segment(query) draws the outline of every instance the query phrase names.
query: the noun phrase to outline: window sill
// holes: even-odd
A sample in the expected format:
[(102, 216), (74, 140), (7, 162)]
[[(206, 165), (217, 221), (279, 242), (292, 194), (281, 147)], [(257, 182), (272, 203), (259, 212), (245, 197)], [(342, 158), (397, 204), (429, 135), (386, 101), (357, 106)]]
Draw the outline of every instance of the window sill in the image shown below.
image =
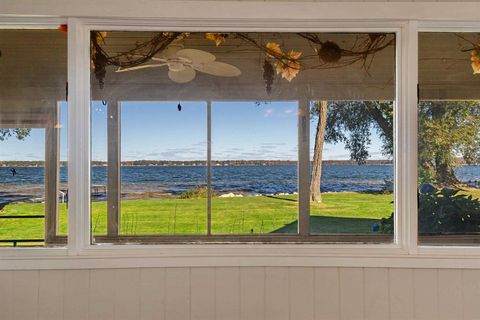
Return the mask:
[(182, 245), (149, 246), (127, 245), (119, 246), (105, 245), (91, 246), (77, 253), (73, 253), (66, 248), (17, 248), (13, 250), (2, 249), (0, 261), (0, 270), (76, 269), (118, 268), (177, 267), (216, 267), (279, 266), (330, 267), (374, 267), (397, 268), (480, 268), (480, 248), (468, 247), (420, 247), (414, 252), (409, 252), (395, 245), (366, 245), (290, 244), (237, 244), (221, 245), (217, 244), (187, 245)]

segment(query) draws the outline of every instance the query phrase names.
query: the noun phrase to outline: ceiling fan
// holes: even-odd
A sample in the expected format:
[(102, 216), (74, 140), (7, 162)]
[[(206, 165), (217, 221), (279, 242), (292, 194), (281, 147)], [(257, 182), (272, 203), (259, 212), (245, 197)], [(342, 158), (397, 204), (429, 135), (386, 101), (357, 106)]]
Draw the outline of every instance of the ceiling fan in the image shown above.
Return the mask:
[(197, 71), (215, 76), (224, 77), (236, 77), (241, 75), (241, 71), (233, 65), (222, 62), (216, 61), (216, 57), (212, 54), (208, 52), (196, 49), (184, 49), (182, 45), (178, 44), (173, 44), (168, 47), (158, 56), (151, 59), (154, 63), (128, 68), (120, 68), (115, 72), (125, 72), (149, 68), (154, 68), (166, 66), (168, 67), (168, 77), (173, 81), (177, 83), (186, 83), (192, 81), (195, 77)]

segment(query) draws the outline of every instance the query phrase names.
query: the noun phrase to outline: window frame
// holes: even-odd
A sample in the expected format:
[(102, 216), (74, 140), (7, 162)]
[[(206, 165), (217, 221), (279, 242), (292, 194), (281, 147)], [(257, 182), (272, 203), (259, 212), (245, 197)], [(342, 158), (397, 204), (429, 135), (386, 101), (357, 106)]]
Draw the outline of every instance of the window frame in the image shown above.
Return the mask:
[[(332, 266), (462, 268), (480, 268), (480, 247), (446, 247), (418, 246), (417, 241), (417, 137), (418, 33), (426, 30), (439, 31), (480, 31), (480, 22), (468, 21), (418, 21), (411, 18), (417, 16), (404, 10), (399, 16), (409, 16), (400, 21), (388, 18), (394, 13), (387, 14), (385, 19), (357, 20), (367, 14), (363, 10), (357, 18), (352, 14), (343, 14), (347, 18), (324, 21), (305, 19), (280, 21), (274, 18), (259, 18), (222, 20), (205, 18), (152, 20), (140, 19), (41, 18), (35, 17), (0, 17), (0, 28), (14, 28), (29, 26), (55, 26), (68, 22), (68, 80), (70, 89), (68, 123), (68, 153), (69, 187), (70, 193), (68, 246), (64, 248), (1, 248), (0, 253), (0, 269), (49, 269), (188, 266)], [(235, 244), (206, 244), (184, 245), (180, 244), (103, 246), (90, 244), (90, 112), (89, 33), (91, 29), (120, 30), (137, 30), (222, 31), (226, 29), (238, 31), (278, 31), (355, 32), (379, 30), (396, 33), (396, 80), (395, 195), (395, 244), (330, 244), (326, 243), (280, 244), (241, 243)], [(471, 19), (472, 12), (467, 10), (453, 15)], [(446, 17), (436, 10), (428, 16)], [(374, 8), (374, 4), (362, 4), (362, 8)]]
[[(269, 31), (287, 32), (298, 31), (325, 32), (387, 32), (394, 33), (396, 37), (395, 73), (396, 83), (395, 96), (395, 122), (399, 122), (400, 108), (399, 97), (402, 90), (400, 80), (403, 73), (399, 69), (400, 61), (404, 55), (399, 44), (402, 40), (402, 36), (405, 23), (391, 22), (380, 25), (367, 26), (363, 23), (351, 23), (341, 27), (334, 23), (316, 27), (311, 27), (281, 28), (275, 27), (275, 24), (267, 23), (263, 26), (249, 27), (238, 27), (227, 21), (220, 25), (211, 26), (207, 25), (199, 26), (195, 22), (180, 26), (176, 23), (166, 22), (159, 23), (121, 24), (112, 23), (107, 24), (102, 20), (92, 20), (81, 25), (84, 35), (81, 47), (90, 47), (89, 38), (90, 32), (95, 30), (114, 31), (141, 31), (147, 29), (151, 31), (183, 31), (188, 30), (188, 32), (225, 31), (264, 32)], [(299, 111), (298, 124), (298, 186), (299, 200), (298, 204), (299, 224), (299, 233), (295, 235), (269, 236), (250, 236), (238, 235), (226, 236), (222, 235), (192, 236), (177, 236), (159, 235), (155, 237), (151, 237), (153, 242), (149, 247), (163, 247), (162, 241), (181, 243), (203, 240), (207, 243), (213, 241), (227, 242), (252, 243), (285, 242), (307, 243), (314, 242), (322, 247), (334, 242), (333, 238), (327, 235), (310, 235), (308, 219), (310, 215), (309, 190), (309, 122), (307, 118), (309, 114), (309, 100), (298, 100)], [(83, 87), (90, 88), (90, 62), (83, 59), (83, 65), (76, 65), (83, 75)], [(399, 239), (398, 234), (402, 229), (400, 215), (395, 215), (395, 231), (393, 244), (382, 244), (394, 248), (399, 248)], [(395, 149), (394, 155), (395, 159), (395, 190), (399, 190), (399, 172), (396, 167), (403, 161), (397, 155), (402, 154)], [(367, 241), (369, 237), (356, 236), (359, 243), (350, 242), (333, 244), (333, 246), (352, 245), (356, 247), (365, 247), (361, 242)], [(113, 246), (111, 250), (117, 250), (144, 247), (140, 244), (127, 244), (120, 246)], [(87, 250), (96, 250), (99, 243), (93, 245), (82, 243), (81, 247)], [(395, 212), (400, 212), (402, 204), (400, 199), (395, 199)], [(83, 91), (83, 101), (90, 101), (90, 89)], [(90, 207), (87, 213), (89, 217), (84, 217), (83, 225), (90, 225)], [(90, 182), (85, 179), (91, 175), (84, 174), (82, 184), (85, 188)], [(90, 239), (90, 230), (83, 230), (83, 239)], [(394, 133), (397, 147), (404, 144), (398, 142), (400, 134)], [(345, 234), (335, 238), (355, 239), (356, 238)], [(83, 121), (89, 110), (83, 104)], [(90, 138), (84, 136), (77, 140), (90, 142)], [(90, 151), (90, 144), (85, 144), (82, 149)], [(68, 124), (72, 126), (79, 124), (79, 117), (76, 117), (77, 122)], [(89, 124), (82, 122), (81, 125), (89, 128)], [(401, 127), (396, 123), (395, 128)], [(370, 244), (374, 247), (379, 244)], [(86, 163), (82, 163), (83, 168)], [(83, 193), (87, 193), (84, 188)]]
[[(480, 33), (480, 22), (442, 21), (418, 21), (417, 38), (419, 33), (439, 33), (443, 32), (448, 33), (462, 32), (469, 33)], [(462, 256), (476, 256), (480, 257), (480, 246), (470, 245), (445, 245), (447, 246), (437, 245), (421, 244), (419, 243), (417, 247), (417, 253), (420, 255), (427, 255), (442, 256), (449, 255), (461, 257)], [(418, 65), (417, 67), (417, 83), (418, 81)], [(417, 48), (417, 62), (418, 60), (418, 46)], [(418, 208), (416, 212), (418, 218)]]

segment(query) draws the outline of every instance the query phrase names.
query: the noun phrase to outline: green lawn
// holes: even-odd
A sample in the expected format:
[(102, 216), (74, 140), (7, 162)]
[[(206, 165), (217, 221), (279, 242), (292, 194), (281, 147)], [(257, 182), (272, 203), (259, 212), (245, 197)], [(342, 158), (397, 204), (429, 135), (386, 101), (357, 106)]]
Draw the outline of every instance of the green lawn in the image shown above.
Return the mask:
[[(212, 198), (212, 233), (216, 234), (281, 233), (296, 232), (297, 224), (297, 197), (293, 196), (267, 196), (228, 198)], [(146, 199), (144, 200), (123, 200), (121, 206), (121, 235), (161, 234), (206, 234), (206, 199)], [(378, 223), (380, 218), (389, 216), (393, 209), (393, 194), (377, 194), (346, 192), (323, 194), (323, 202), (319, 204), (311, 203), (311, 229), (313, 233), (370, 233), (372, 224)], [(39, 239), (43, 238), (43, 219), (1, 219), (0, 224), (0, 239)], [(0, 215), (20, 215), (43, 214), (44, 204), (18, 203), (7, 205), (0, 210)], [(92, 229), (94, 234), (101, 235), (106, 233), (106, 202), (93, 202), (92, 207)], [(67, 233), (66, 205), (61, 204), (59, 230), (61, 235)]]

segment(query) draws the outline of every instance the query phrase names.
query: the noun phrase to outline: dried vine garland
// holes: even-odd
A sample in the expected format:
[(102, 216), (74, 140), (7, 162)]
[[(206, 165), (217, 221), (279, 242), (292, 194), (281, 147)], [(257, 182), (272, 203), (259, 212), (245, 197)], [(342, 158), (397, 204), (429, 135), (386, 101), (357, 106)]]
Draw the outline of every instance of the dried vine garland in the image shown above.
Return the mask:
[(462, 52), (470, 52), (470, 57), (471, 65), (473, 72), (473, 74), (480, 74), (480, 41), (475, 42), (468, 39), (464, 36), (460, 34), (456, 33), (455, 35), (459, 38), (469, 43), (470, 47), (469, 47), (465, 49), (461, 49)]
[[(342, 48), (336, 42), (329, 40), (322, 40), (316, 33), (297, 33), (298, 36), (308, 41), (309, 45), (313, 48), (314, 54), (306, 55), (299, 51), (283, 51), (280, 45), (274, 42), (263, 43), (256, 40), (247, 33), (234, 32), (230, 33), (206, 33), (205, 38), (214, 42), (218, 46), (223, 44), (228, 37), (244, 41), (264, 53), (263, 76), (267, 93), (271, 92), (275, 74), (279, 74), (283, 78), (291, 82), (301, 70), (338, 68), (350, 65), (362, 60), (364, 69), (368, 71), (375, 54), (393, 44), (395, 40), (393, 36), (386, 34), (367, 34), (359, 35), (351, 48)], [(173, 42), (188, 37), (190, 33), (174, 32), (158, 33), (149, 40), (137, 44), (130, 50), (109, 55), (102, 47), (105, 43), (105, 33), (94, 31), (91, 35), (91, 53), (92, 69), (102, 88), (106, 74), (106, 67), (110, 65), (123, 68), (130, 68), (144, 64), (157, 54), (165, 49)]]
[(330, 41), (322, 41), (316, 33), (296, 33), (301, 37), (306, 39), (311, 43), (318, 46), (316, 49), (319, 61), (319, 65), (310, 67), (313, 69), (319, 69), (331, 67), (343, 67), (362, 61), (364, 69), (368, 71), (375, 54), (394, 44), (396, 39), (391, 35), (382, 33), (373, 33), (358, 35), (353, 45), (350, 49), (341, 48), (337, 43)]
[(173, 41), (181, 39), (189, 34), (178, 32), (166, 32), (157, 34), (152, 39), (140, 43), (136, 43), (135, 47), (130, 50), (110, 55), (102, 48), (102, 44), (105, 44), (105, 34), (97, 31), (91, 31), (91, 57), (92, 65), (96, 78), (103, 89), (104, 79), (106, 75), (106, 67), (109, 65), (124, 68), (129, 68), (141, 65), (149, 61), (157, 54), (167, 48)]
[(267, 93), (270, 93), (275, 74), (271, 72), (269, 65), (275, 67), (277, 74), (281, 74), (282, 78), (291, 81), (301, 70), (317, 69), (341, 68), (361, 61), (364, 69), (368, 72), (374, 57), (376, 53), (394, 44), (395, 40), (394, 36), (387, 34), (363, 34), (357, 36), (351, 48), (347, 49), (342, 48), (336, 43), (330, 40), (322, 41), (316, 33), (297, 33), (297, 35), (307, 40), (314, 49), (315, 55), (307, 55), (301, 56), (302, 52), (292, 50), (289, 52), (283, 52), (279, 45), (273, 42), (269, 42), (265, 45), (256, 41), (247, 34), (243, 33), (233, 33), (234, 37), (244, 40), (265, 53), (265, 62), (263, 66), (263, 75), (266, 86)]

